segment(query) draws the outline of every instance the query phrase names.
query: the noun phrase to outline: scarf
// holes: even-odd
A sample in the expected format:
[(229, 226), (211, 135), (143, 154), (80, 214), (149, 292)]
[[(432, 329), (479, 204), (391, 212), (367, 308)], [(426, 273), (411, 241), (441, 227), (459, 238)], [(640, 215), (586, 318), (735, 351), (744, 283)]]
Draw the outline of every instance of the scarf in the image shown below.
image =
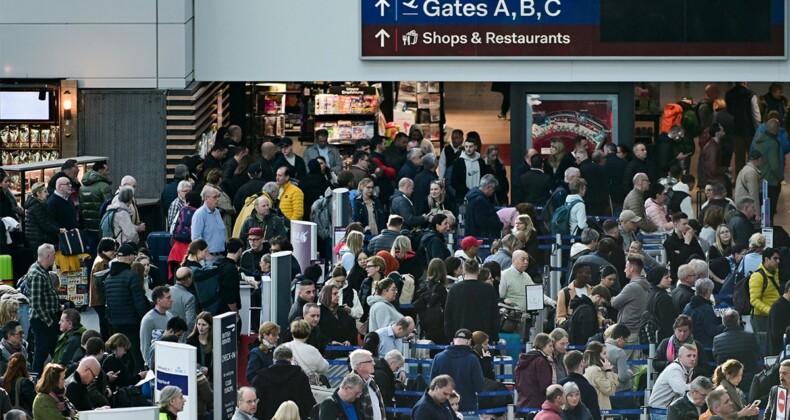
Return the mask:
[[(66, 417), (69, 418), (71, 417), (72, 409), (70, 402), (64, 397), (60, 396), (54, 392), (47, 393), (55, 402), (58, 411)], [(63, 394), (65, 395), (65, 390), (63, 390)]]
[(0, 339), (0, 345), (1, 345), (9, 350), (11, 354), (17, 353), (22, 351), (22, 345), (16, 346), (11, 345), (4, 337), (1, 341)]
[(667, 352), (666, 350), (667, 361), (674, 361), (676, 353), (683, 344), (694, 343), (693, 335), (689, 333), (689, 337), (686, 342), (679, 342), (674, 334), (670, 338), (667, 345)]

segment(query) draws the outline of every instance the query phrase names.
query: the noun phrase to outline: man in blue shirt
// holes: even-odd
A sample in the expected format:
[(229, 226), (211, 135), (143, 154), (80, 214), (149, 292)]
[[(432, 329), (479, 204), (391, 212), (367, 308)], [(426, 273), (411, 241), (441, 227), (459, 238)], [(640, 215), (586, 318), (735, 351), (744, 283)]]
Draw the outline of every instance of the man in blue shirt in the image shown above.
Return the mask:
[(225, 250), (226, 232), (225, 225), (217, 205), (220, 194), (216, 188), (210, 187), (206, 187), (202, 192), (201, 197), (205, 203), (194, 213), (192, 220), (191, 240), (204, 239), (208, 245), (208, 251), (213, 255), (223, 254)]
[(359, 375), (350, 372), (344, 379), (333, 395), (322, 402), (320, 406), (319, 417), (322, 420), (337, 420), (341, 419), (354, 420), (362, 420), (364, 419), (359, 399), (363, 392), (363, 388), (367, 385)]
[(402, 339), (410, 335), (414, 331), (415, 327), (413, 319), (410, 317), (404, 317), (393, 324), (389, 326), (381, 328), (375, 331), (379, 337), (380, 341), (379, 350), (379, 354), (383, 355), (392, 350), (401, 350), (403, 342)]

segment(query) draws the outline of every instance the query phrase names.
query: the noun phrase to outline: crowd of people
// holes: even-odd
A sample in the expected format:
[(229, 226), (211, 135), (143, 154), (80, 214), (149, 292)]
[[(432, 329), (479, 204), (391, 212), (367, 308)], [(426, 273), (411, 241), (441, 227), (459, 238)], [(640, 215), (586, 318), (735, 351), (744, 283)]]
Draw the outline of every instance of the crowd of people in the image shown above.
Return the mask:
[[(205, 418), (212, 405), (212, 315), (241, 311), (240, 285), (251, 285), (253, 306), (263, 306), (260, 284), (271, 276), (272, 253), (294, 249), (288, 238), (292, 221), (317, 220), (321, 258), (338, 262), (324, 270), (291, 260), (294, 297), (286, 325), (262, 322), (250, 353), (234, 419), (392, 419), (387, 407), (404, 407), (394, 390), (407, 386), (404, 353), (413, 337), (447, 347), (433, 351), (429, 385), (410, 413), (414, 419), (454, 419), (479, 409), (477, 393), (498, 387), (490, 343), (531, 344), (513, 365), (518, 407), (539, 409), (538, 418), (602, 418), (601, 410), (640, 407), (637, 400), (614, 395), (633, 388), (643, 374), (629, 361), (646, 357), (632, 348), (645, 334), (659, 347), (653, 365), (658, 374), (648, 402), (654, 419), (751, 417), (758, 411), (744, 396), (760, 366), (760, 356), (780, 354), (789, 320), (790, 286), (778, 272), (784, 250), (768, 246), (756, 227), (763, 212), (774, 216), (788, 150), (781, 91), (758, 98), (739, 83), (722, 100), (715, 85), (695, 108), (687, 96), (675, 105), (697, 117), (697, 126), (673, 123), (653, 144), (605, 145), (598, 151), (582, 136), (569, 143), (554, 139), (547, 157), (531, 148), (508, 177), (496, 146), (483, 147), (479, 133), (453, 130), (448, 144), (439, 152), (416, 128), (389, 141), (380, 137), (358, 141), (349, 153), (329, 144), (326, 130), (317, 130), (314, 144), (297, 156), (291, 138), (268, 139), (258, 146), (246, 145), (240, 127), (222, 128), (206, 157), (186, 157), (162, 192), (162, 209), (170, 242), (167, 254), (151, 256), (149, 233), (135, 202), (136, 178), (127, 174), (113, 192), (107, 162), (98, 162), (78, 181), (75, 161), (67, 161), (47, 185), (37, 182), (23, 207), (0, 200), (24, 227), (24, 236), (37, 258), (15, 288), (0, 287), (2, 386), (0, 412), (18, 409), (38, 418), (73, 418), (78, 411), (134, 404), (134, 386), (155, 364), (154, 341), (190, 343), (196, 351), (198, 417)], [(63, 270), (71, 262), (56, 246), (59, 233), (76, 228), (90, 232), (96, 238), (88, 302), (99, 316), (99, 331), (85, 329), (78, 312), (59, 299), (57, 266)], [(579, 236), (564, 256), (568, 268), (558, 295), (539, 297), (550, 315), (546, 325), (536, 325), (527, 311), (526, 285), (541, 284), (548, 259), (537, 237), (560, 232)], [(347, 188), (351, 219), (339, 244), (332, 241), (326, 202), (334, 188)], [(313, 390), (329, 385), (329, 360), (346, 355), (330, 346), (360, 347), (348, 354), (349, 372), (325, 399), (316, 400)], [(750, 311), (714, 310), (717, 294), (735, 294), (739, 277), (747, 280)], [(163, 420), (173, 418), (184, 408), (184, 397), (176, 386), (164, 388), (159, 400)], [(662, 234), (665, 259), (644, 249), (643, 234)], [(202, 295), (195, 284), (213, 276), (218, 281), (218, 296)], [(698, 178), (688, 174), (696, 140), (701, 147)], [(695, 186), (705, 191), (706, 200), (695, 213), (690, 195)], [(770, 211), (761, 211), (760, 181), (769, 184)], [(517, 309), (505, 334), (500, 307)], [(726, 169), (735, 156), (736, 180)], [(8, 174), (0, 174), (0, 184), (7, 191)], [(151, 261), (163, 257), (168, 263), (159, 267)]]

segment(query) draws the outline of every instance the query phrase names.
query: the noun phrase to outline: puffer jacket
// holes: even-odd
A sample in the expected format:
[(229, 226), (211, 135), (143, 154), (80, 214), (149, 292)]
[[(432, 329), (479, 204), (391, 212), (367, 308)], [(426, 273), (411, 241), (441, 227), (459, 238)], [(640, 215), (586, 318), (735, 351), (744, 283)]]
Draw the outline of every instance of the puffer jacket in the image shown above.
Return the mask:
[(280, 209), (288, 220), (302, 220), (304, 215), (304, 194), (299, 188), (292, 183), (288, 182), (283, 188), (280, 198)]
[(140, 279), (130, 270), (130, 265), (115, 260), (110, 267), (110, 272), (105, 281), (107, 314), (111, 325), (132, 325), (139, 324), (146, 313), (149, 310), (147, 300), (143, 291)]
[(132, 214), (130, 206), (121, 202), (108, 205), (107, 210), (117, 209), (113, 217), (113, 233), (114, 237), (119, 243), (132, 242), (136, 244), (139, 242), (139, 236), (137, 229), (132, 220)]
[(646, 216), (651, 222), (657, 226), (659, 231), (669, 231), (673, 229), (673, 225), (671, 221), (668, 221), (666, 211), (663, 205), (659, 205), (654, 199), (650, 198), (645, 201), (645, 210)]
[(31, 249), (36, 249), (43, 243), (57, 244), (59, 230), (57, 225), (54, 221), (46, 203), (33, 196), (29, 196), (24, 206), (26, 210), (25, 223), (25, 236), (30, 243)]
[(251, 228), (256, 227), (263, 229), (264, 233), (264, 240), (268, 241), (270, 239), (276, 236), (286, 236), (287, 234), (284, 225), (284, 221), (282, 217), (277, 216), (271, 212), (262, 218), (259, 218), (257, 211), (253, 211), (247, 218), (242, 225), (238, 236), (241, 240), (246, 242), (248, 236), (247, 233)]
[(417, 253), (422, 254), (428, 262), (434, 258), (439, 258), (443, 260), (446, 258), (451, 256), (449, 249), (447, 247), (446, 241), (443, 234), (434, 229), (428, 229), (423, 235), (420, 242), (420, 249), (417, 250)]
[(113, 197), (113, 193), (110, 184), (112, 182), (94, 170), (89, 170), (83, 177), (81, 181), (83, 185), (79, 188), (80, 218), (85, 229), (94, 230), (99, 230), (101, 218), (99, 214), (100, 207), (104, 201)]
[[(781, 287), (781, 281), (779, 276), (778, 269), (772, 274), (760, 263), (759, 269), (753, 272), (749, 280), (750, 303), (753, 307), (753, 314), (760, 316), (768, 316), (771, 307), (781, 296), (782, 292), (779, 291)], [(763, 290), (763, 283), (767, 280), (765, 289)], [(762, 273), (766, 273), (764, 278)]]

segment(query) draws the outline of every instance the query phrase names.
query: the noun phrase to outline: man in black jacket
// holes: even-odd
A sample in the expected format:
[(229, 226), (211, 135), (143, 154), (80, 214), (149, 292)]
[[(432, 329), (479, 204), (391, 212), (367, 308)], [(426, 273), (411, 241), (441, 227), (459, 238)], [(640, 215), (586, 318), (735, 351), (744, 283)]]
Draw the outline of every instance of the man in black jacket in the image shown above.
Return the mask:
[(705, 398), (713, 390), (713, 385), (708, 377), (699, 376), (689, 384), (689, 391), (684, 395), (674, 400), (667, 408), (667, 419), (698, 419), (699, 415), (706, 411)]
[(600, 409), (596, 390), (583, 375), (585, 368), (583, 361), (583, 354), (577, 350), (573, 350), (566, 353), (563, 360), (565, 366), (568, 374), (565, 378), (558, 378), (558, 384), (563, 385), (568, 382), (573, 382), (578, 386), (582, 402), (589, 410), (595, 420), (601, 420)]
[(678, 314), (681, 313), (694, 295), (693, 286), (698, 277), (691, 264), (682, 264), (677, 271), (678, 281), (677, 286), (671, 293), (673, 305)]
[(736, 210), (729, 223), (729, 227), (732, 233), (732, 240), (734, 243), (748, 247), (750, 236), (756, 232), (752, 221), (756, 212), (755, 208), (756, 204), (752, 198), (748, 197), (741, 197), (736, 204)]
[(95, 408), (88, 395), (88, 386), (94, 382), (101, 374), (101, 366), (96, 358), (90, 356), (82, 359), (74, 372), (65, 380), (66, 394), (67, 397), (78, 411), (89, 411)]
[(785, 359), (780, 363), (779, 372), (779, 385), (772, 386), (770, 391), (765, 413), (763, 418), (766, 420), (779, 420), (776, 416), (776, 406), (778, 390), (779, 386), (786, 388), (790, 385), (790, 359)]
[(653, 161), (647, 159), (648, 152), (644, 143), (638, 143), (633, 146), (633, 152), (634, 156), (632, 160), (627, 163), (623, 172), (621, 181), (624, 191), (630, 191), (633, 186), (633, 177), (639, 173), (643, 173), (647, 175), (651, 183), (657, 183), (659, 179), (658, 171)]
[(592, 288), (590, 296), (580, 295), (573, 298), (570, 306), (574, 313), (570, 318), (569, 345), (585, 345), (590, 337), (598, 333), (603, 329), (599, 319), (597, 308), (607, 306), (611, 298), (611, 294), (606, 286), (599, 284)]
[[(359, 398), (362, 393), (366, 383), (356, 373), (349, 373), (343, 380), (339, 387), (335, 391), (331, 397), (323, 401), (320, 406), (320, 413), (318, 419), (323, 420), (344, 420), (349, 418), (345, 410), (345, 406), (352, 406), (356, 414), (356, 419), (364, 419), (363, 414)], [(258, 416), (260, 419), (265, 417)]]
[(675, 282), (678, 279), (677, 274), (677, 267), (689, 261), (691, 256), (695, 255), (703, 259), (705, 254), (688, 223), (688, 217), (684, 212), (673, 213), (672, 218), (674, 229), (669, 235), (663, 244), (670, 266), (672, 278)]
[(297, 297), (289, 312), (288, 323), (292, 322), (297, 319), (302, 318), (303, 314), (303, 308), (305, 304), (314, 302), (315, 298), (315, 284), (310, 280), (303, 280), (297, 284)]
[(294, 401), (298, 407), (301, 418), (308, 418), (311, 410), (315, 403), (308, 377), (299, 366), (292, 365), (293, 354), (291, 348), (281, 345), (275, 349), (273, 355), (274, 363), (267, 368), (259, 370), (251, 385), (255, 388), (256, 392), (260, 399), (255, 416), (259, 419), (270, 419), (282, 403), (289, 400)]
[(140, 327), (142, 319), (148, 311), (148, 302), (143, 291), (139, 277), (131, 271), (131, 266), (137, 254), (136, 247), (130, 243), (125, 243), (119, 247), (116, 261), (111, 264), (110, 272), (105, 281), (107, 314), (110, 322), (116, 333), (123, 333), (131, 342), (130, 352), (134, 360), (136, 372), (142, 369), (144, 364), (141, 351), (140, 334)]
[(736, 310), (729, 309), (724, 312), (722, 322), (725, 328), (725, 331), (715, 336), (713, 340), (713, 355), (718, 366), (730, 359), (734, 359), (740, 361), (743, 366), (743, 377), (738, 387), (745, 392), (748, 392), (754, 376), (758, 371), (758, 364), (761, 359), (761, 354), (757, 339), (754, 333), (745, 331), (741, 325), (740, 315)]
[(467, 205), (466, 204), (465, 234), (471, 236), (496, 238), (500, 237), (501, 231), (503, 225), (498, 216), (492, 198), (498, 186), (498, 182), (493, 175), (487, 174), (480, 178), (479, 187), (470, 190), (466, 195)]
[(530, 157), (530, 168), (519, 177), (520, 188), (513, 188), (514, 193), (520, 191), (519, 195), (523, 195), (523, 200), (519, 201), (513, 200), (514, 203), (526, 202), (538, 206), (542, 206), (550, 198), (554, 184), (554, 180), (552, 176), (544, 172), (542, 168), (543, 164), (540, 154), (535, 154)]
[(482, 331), (489, 335), (490, 342), (497, 342), (499, 330), (498, 292), (488, 283), (477, 280), (480, 268), (476, 260), (464, 261), (464, 281), (456, 283), (449, 289), (445, 306), (444, 329), (447, 337), (453, 337), (458, 330), (464, 328), (473, 331)]
[(399, 350), (389, 350), (383, 357), (376, 359), (374, 375), (373, 375), (375, 382), (378, 386), (386, 408), (395, 406), (395, 384), (396, 380), (395, 373), (404, 366), (405, 360)]
[(783, 337), (787, 328), (790, 327), (790, 282), (787, 282), (784, 287), (783, 294), (772, 305), (768, 313), (767, 342), (767, 355), (774, 355), (781, 354), (783, 350)]
[(223, 314), (229, 312), (235, 312), (237, 315), (237, 320), (241, 320), (238, 314), (241, 305), (240, 288), (240, 284), (241, 280), (238, 266), (244, 247), (243, 242), (237, 238), (233, 238), (226, 243), (227, 253), (225, 257), (220, 256), (215, 260), (214, 264), (220, 268), (220, 291), (221, 301), (219, 306), (215, 315)]
[(589, 215), (608, 216), (612, 214), (609, 199), (609, 185), (608, 176), (604, 168), (605, 159), (602, 151), (595, 151), (589, 159), (586, 150), (581, 150), (576, 152), (581, 177), (587, 181), (587, 192), (585, 198), (586, 213)]

